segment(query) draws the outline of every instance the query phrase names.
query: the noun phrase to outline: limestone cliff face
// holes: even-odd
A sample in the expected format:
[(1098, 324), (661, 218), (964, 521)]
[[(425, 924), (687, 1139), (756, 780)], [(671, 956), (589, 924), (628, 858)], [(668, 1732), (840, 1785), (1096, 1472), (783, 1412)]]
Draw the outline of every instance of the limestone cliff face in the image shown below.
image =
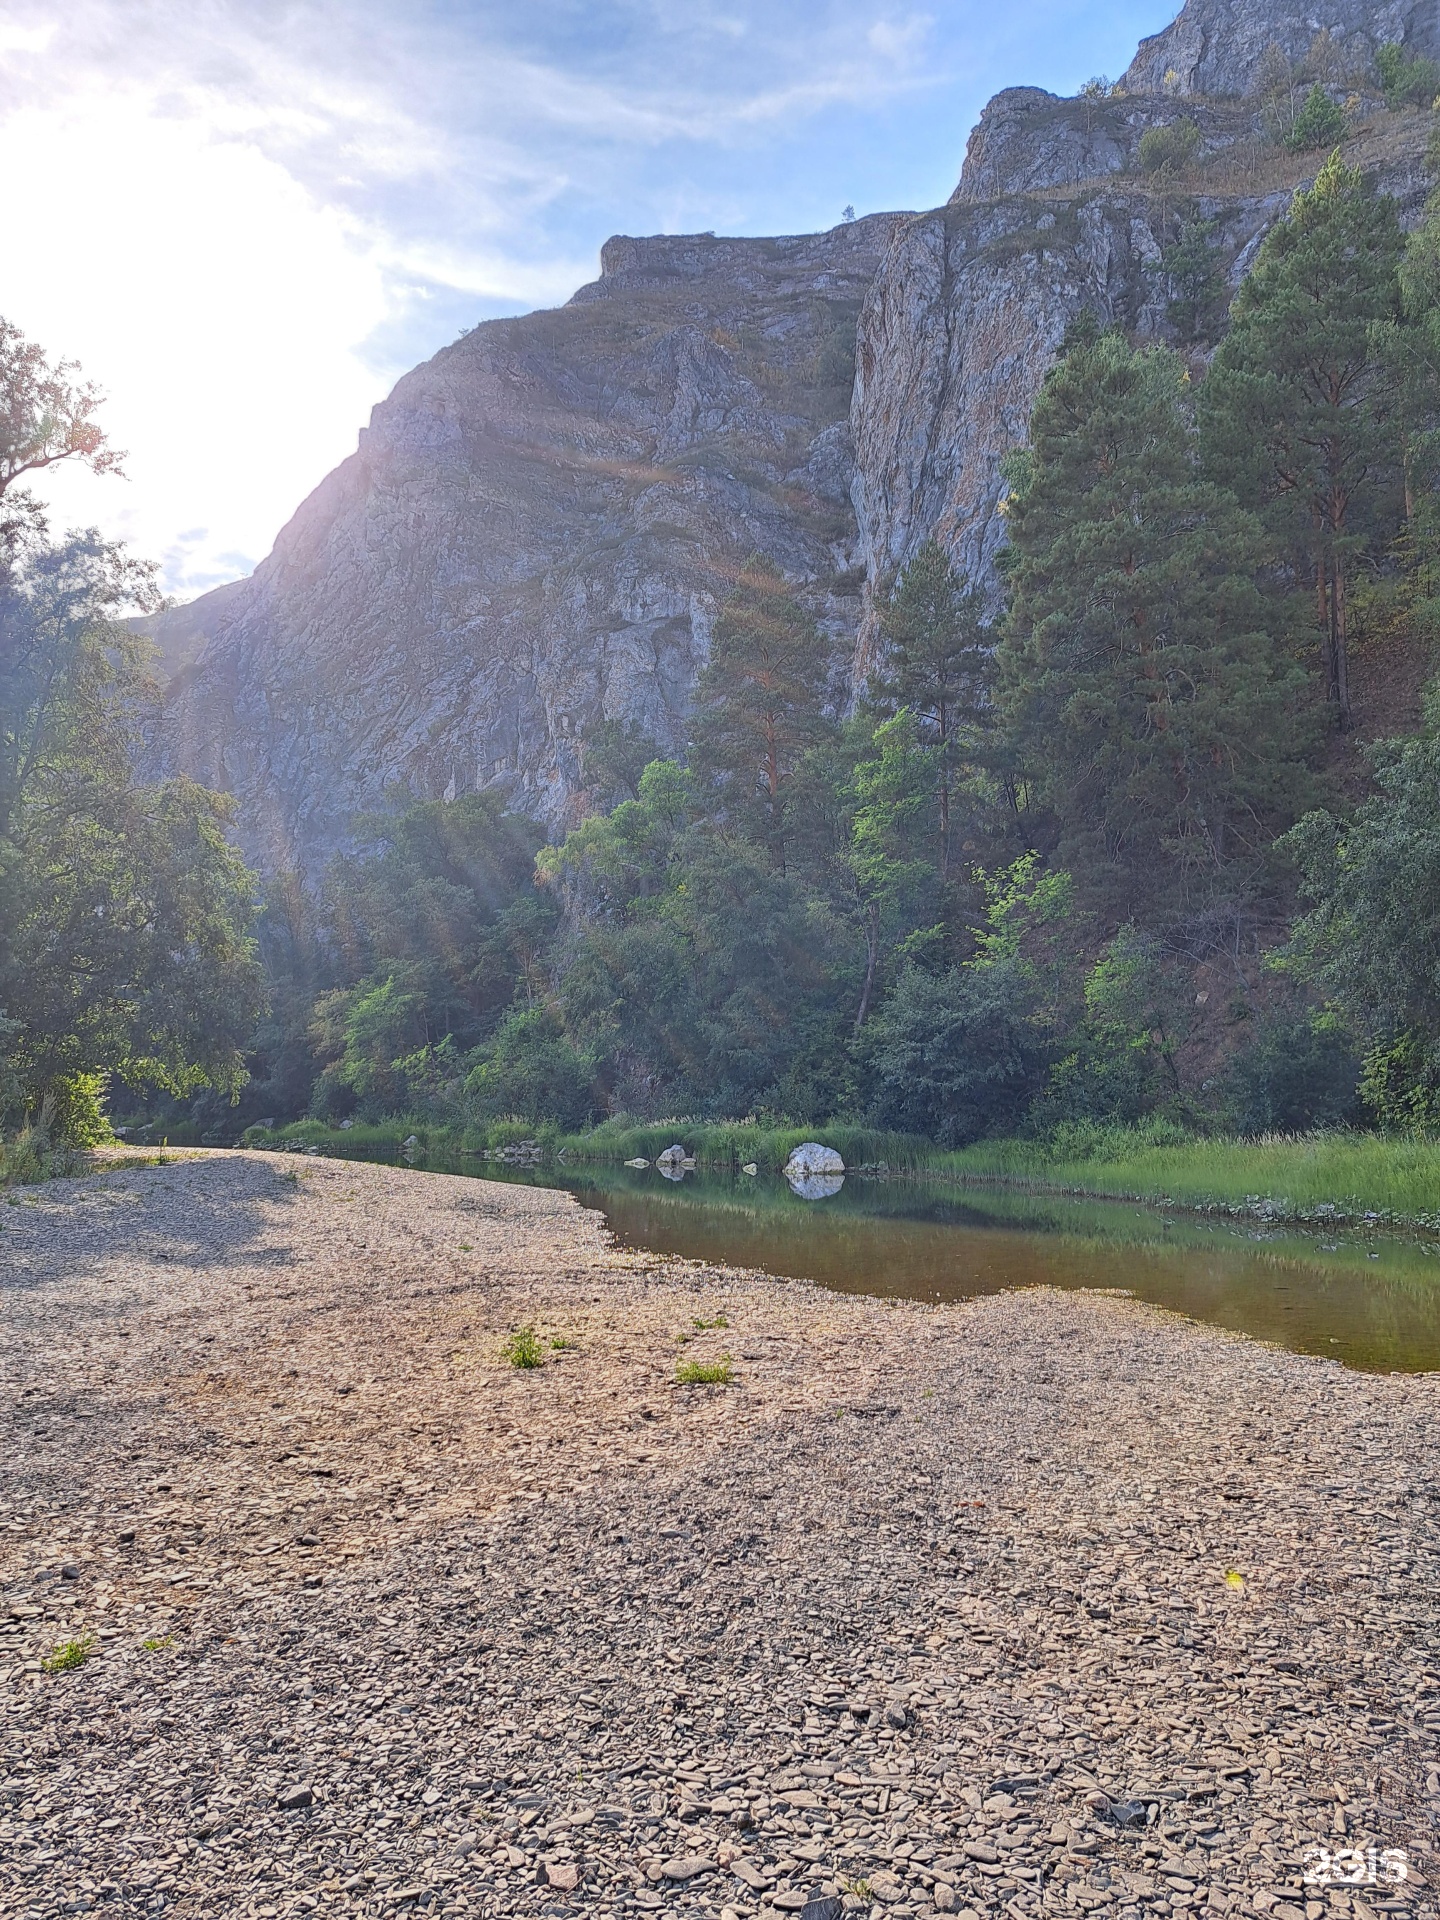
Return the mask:
[[(1164, 257), (1182, 216), (1209, 223), (1217, 273), (1227, 288), (1237, 288), (1265, 234), (1315, 172), (1317, 156), (1292, 156), (1276, 145), (1259, 101), (1194, 98), (1171, 86), (1162, 92), (1064, 100), (1034, 88), (1006, 90), (990, 102), (971, 138), (960, 182), (948, 205), (899, 225), (860, 316), (852, 423), (857, 468), (853, 491), (867, 591), (855, 672), (863, 673), (874, 656), (874, 600), (927, 536), (936, 535), (973, 579), (994, 588), (994, 558), (1004, 541), (1002, 461), (1023, 440), (1036, 393), (1070, 322), (1084, 310), (1143, 341), (1167, 339), (1172, 288)], [(1417, 218), (1431, 182), (1422, 158), (1430, 115), (1387, 113), (1361, 102), (1347, 156), (1399, 199), (1404, 219)], [(1184, 119), (1200, 136), (1195, 164), (1176, 182), (1146, 177), (1137, 159), (1145, 131)], [(1194, 8), (1197, 18), (1224, 13), (1217, 7)]]
[(205, 632), (204, 650), (170, 685), (162, 749), (167, 760), (239, 796), (242, 839), (264, 866), (313, 865), (345, 840), (351, 821), (401, 786), (426, 799), (499, 784), (517, 804), (561, 827), (583, 791), (582, 738), (601, 716), (637, 721), (665, 748), (677, 746), (717, 603), (747, 553), (762, 549), (786, 571), (833, 642), (842, 682), (859, 616), (848, 414), (855, 318), (896, 220), (880, 215), (798, 240), (614, 239), (604, 248), (601, 278), (560, 310), (481, 325), (401, 381), (361, 435), (359, 449), (304, 503), (254, 576), (160, 622), (161, 642)]
[[(1315, 163), (1277, 149), (1254, 91), (1273, 43), (1299, 58), (1322, 24), (1357, 62), (1386, 40), (1440, 52), (1437, 0), (1331, 0), (1324, 20), (1283, 0), (1190, 0), (1171, 28), (1143, 45), (1120, 91), (1067, 101), (1030, 87), (998, 94), (970, 138), (960, 183), (947, 206), (919, 215), (878, 215), (819, 235), (770, 240), (614, 238), (603, 249), (601, 277), (560, 310), (482, 325), (401, 381), (344, 462), (301, 507), (257, 573), (161, 620), (158, 635), (170, 661), (189, 659), (170, 685), (161, 757), (239, 796), (242, 840), (262, 866), (315, 868), (396, 788), (430, 799), (492, 785), (559, 831), (585, 807), (584, 739), (601, 717), (637, 721), (662, 748), (678, 747), (717, 605), (744, 555), (759, 548), (782, 567), (818, 620), (836, 661), (839, 706), (873, 659), (876, 596), (928, 535), (937, 534), (974, 578), (990, 583), (1003, 532), (1001, 461), (1023, 439), (1035, 394), (1068, 324), (1084, 308), (1142, 339), (1165, 338), (1172, 292), (1163, 258), (1182, 202), (1210, 224), (1219, 267), (1232, 286)], [(1425, 198), (1428, 114), (1388, 115), (1371, 99), (1347, 151), (1415, 214)], [(1196, 125), (1200, 150), (1181, 182), (1147, 180), (1137, 158), (1145, 131), (1183, 117)]]
[(1189, 0), (1170, 27), (1144, 40), (1121, 84), (1130, 93), (1157, 93), (1167, 89), (1190, 94), (1241, 96), (1252, 92), (1261, 79), (1270, 48), (1276, 47), (1294, 64), (1306, 58), (1319, 31), (1327, 30), (1344, 66), (1363, 73), (1381, 45), (1400, 43), (1412, 54), (1440, 55), (1440, 10), (1432, 0), (1330, 0), (1318, 8), (1276, 6), (1253, 0)]

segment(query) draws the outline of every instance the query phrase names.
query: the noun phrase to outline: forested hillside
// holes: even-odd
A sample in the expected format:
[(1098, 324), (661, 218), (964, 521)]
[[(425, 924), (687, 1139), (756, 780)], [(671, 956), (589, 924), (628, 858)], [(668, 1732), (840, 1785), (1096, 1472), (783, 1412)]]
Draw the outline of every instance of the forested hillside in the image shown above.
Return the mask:
[[(1257, 1132), (1355, 1124), (1428, 1125), (1440, 1117), (1440, 697), (1429, 693), (1440, 602), (1440, 190), (1407, 232), (1397, 202), (1348, 157), (1341, 90), (1316, 79), (1275, 137), (1315, 174), (1273, 222), (1229, 301), (1202, 209), (1179, 191), (1164, 340), (1086, 308), (1071, 318), (1004, 475), (998, 580), (967, 576), (940, 528), (876, 583), (864, 674), (852, 683), (854, 632), (825, 621), (809, 586), (763, 545), (732, 553), (693, 696), (661, 739), (639, 719), (595, 720), (575, 742), (573, 824), (549, 835), (499, 787), (429, 799), (396, 788), (319, 875), (279, 869), (252, 883), (223, 840), (227, 803), (187, 782), (142, 777), (154, 722), (135, 641), (114, 620), (145, 582), (118, 554), (49, 535), (22, 502), (9, 521), (3, 579), (6, 915), (0, 950), (7, 1116), (91, 1130), (103, 1075), (116, 1116), (178, 1138), (231, 1139), (250, 1123), (403, 1117), (480, 1130), (509, 1119), (575, 1128), (610, 1115), (858, 1121), (955, 1145), (980, 1137), (1122, 1123)], [(1371, 85), (1408, 128), (1440, 88), (1432, 62), (1383, 48)], [(1183, 118), (1147, 156), (1161, 182), (1186, 164)], [(250, 886), (262, 890), (263, 1013), (250, 935)]]

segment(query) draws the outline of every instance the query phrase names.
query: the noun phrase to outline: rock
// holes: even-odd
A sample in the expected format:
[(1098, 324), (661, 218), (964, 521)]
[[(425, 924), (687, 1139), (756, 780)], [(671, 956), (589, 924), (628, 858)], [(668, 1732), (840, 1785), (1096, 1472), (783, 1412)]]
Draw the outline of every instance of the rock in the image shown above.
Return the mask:
[(660, 1871), (663, 1877), (672, 1882), (683, 1883), (713, 1870), (713, 1863), (706, 1858), (696, 1855), (687, 1855), (673, 1858), (662, 1863)]
[(239, 836), (267, 870), (281, 858), (311, 872), (397, 784), (434, 801), (491, 788), (560, 829), (585, 809), (584, 738), (604, 718), (635, 723), (666, 753), (680, 750), (716, 609), (729, 587), (736, 552), (765, 551), (795, 584), (843, 658), (852, 650), (862, 603), (841, 577), (855, 565), (849, 406), (854, 317), (901, 217), (887, 212), (845, 223), (824, 234), (758, 239), (695, 235), (611, 238), (601, 252), (600, 277), (559, 312), (485, 321), (405, 377), (373, 412), (356, 451), (304, 501), (254, 575), (142, 624), (185, 673), (171, 682), (160, 757), (240, 792)]
[(1377, 48), (1389, 42), (1405, 43), (1407, 52), (1440, 57), (1440, 12), (1425, 0), (1331, 0), (1320, 17), (1303, 6), (1238, 0), (1188, 0), (1172, 25), (1143, 41), (1120, 84), (1127, 92), (1235, 95), (1252, 93), (1261, 82), (1269, 49), (1275, 45), (1293, 65), (1302, 62), (1309, 50), (1320, 18), (1340, 44), (1341, 60), (1347, 70), (1365, 72), (1371, 67)]
[(894, 1730), (903, 1730), (909, 1723), (909, 1714), (905, 1703), (899, 1700), (892, 1700), (886, 1703), (883, 1716), (885, 1724)]
[(655, 1165), (662, 1170), (683, 1167), (689, 1158), (686, 1150), (682, 1145), (673, 1144), (656, 1156)]
[(314, 1802), (314, 1792), (308, 1785), (294, 1784), (279, 1791), (276, 1796), (276, 1804), (282, 1810), (295, 1810), (310, 1807)]
[(634, 1169), (641, 1169), (646, 1168), (651, 1164), (645, 1157), (635, 1157), (628, 1160), (624, 1163), (626, 1167)]
[(403, 1149), (412, 1149), (419, 1145), (418, 1137), (412, 1132), (401, 1144)]
[(547, 1863), (544, 1868), (545, 1880), (550, 1886), (562, 1891), (574, 1891), (579, 1885), (579, 1868), (573, 1863)]
[(807, 1142), (795, 1148), (788, 1157), (784, 1170), (787, 1178), (797, 1178), (815, 1175), (843, 1175), (846, 1169), (842, 1156), (835, 1149), (813, 1142)]
[(937, 1912), (948, 1913), (955, 1912), (958, 1904), (957, 1896), (954, 1888), (942, 1881), (937, 1881), (932, 1890), (933, 1904)]
[(745, 1163), (740, 1170), (743, 1175), (752, 1176), (758, 1175), (758, 1163)]

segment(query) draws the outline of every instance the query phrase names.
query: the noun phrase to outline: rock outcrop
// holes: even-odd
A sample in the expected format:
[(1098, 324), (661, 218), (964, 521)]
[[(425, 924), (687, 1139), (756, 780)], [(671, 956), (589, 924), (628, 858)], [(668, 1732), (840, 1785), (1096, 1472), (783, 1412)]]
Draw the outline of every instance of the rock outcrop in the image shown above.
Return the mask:
[(1328, 0), (1320, 9), (1259, 3), (1254, 0), (1189, 0), (1171, 26), (1143, 41), (1121, 84), (1130, 93), (1170, 92), (1238, 97), (1252, 92), (1264, 78), (1275, 47), (1292, 65), (1305, 61), (1320, 31), (1329, 34), (1340, 78), (1348, 72), (1364, 76), (1379, 46), (1401, 43), (1409, 53), (1440, 57), (1440, 9), (1430, 0)]
[[(981, 115), (950, 203), (923, 215), (878, 215), (817, 235), (763, 241), (692, 236), (608, 241), (600, 278), (560, 310), (481, 325), (400, 381), (346, 460), (301, 507), (255, 575), (160, 619), (156, 633), (175, 673), (158, 750), (164, 760), (237, 795), (245, 850), (264, 866), (313, 870), (398, 788), (431, 799), (494, 786), (559, 831), (586, 806), (585, 741), (602, 718), (635, 723), (663, 750), (678, 747), (715, 612), (738, 563), (758, 548), (779, 565), (814, 614), (834, 658), (837, 707), (873, 658), (875, 597), (927, 536), (936, 533), (975, 578), (989, 582), (1003, 534), (1003, 457), (1023, 441), (1034, 396), (1069, 323), (1084, 309), (1142, 339), (1167, 337), (1172, 293), (1165, 256), (1183, 209), (1208, 224), (1220, 275), (1234, 286), (1315, 161), (1278, 148), (1253, 90), (1281, 52), (1298, 61), (1327, 26), (1331, 60), (1367, 61), (1383, 41), (1440, 52), (1436, 0), (1333, 0), (1324, 19), (1283, 0), (1190, 0), (1172, 26), (1143, 45), (1120, 90), (1065, 100), (1031, 87), (1001, 92)], [(1347, 151), (1415, 214), (1424, 199), (1429, 115), (1384, 113), (1371, 96)], [(1194, 123), (1199, 148), (1181, 178), (1146, 176), (1139, 160), (1143, 135), (1182, 118)]]
[(262, 865), (311, 867), (346, 839), (352, 820), (402, 786), (427, 799), (500, 784), (517, 804), (561, 827), (584, 789), (583, 739), (599, 718), (637, 723), (662, 749), (677, 747), (716, 605), (748, 552), (763, 549), (799, 588), (833, 647), (842, 688), (860, 612), (848, 416), (856, 316), (898, 217), (877, 216), (797, 239), (615, 238), (603, 249), (601, 278), (560, 310), (482, 324), (401, 381), (361, 435), (359, 448), (303, 504), (254, 576), (156, 622), (162, 646), (207, 627), (204, 649), (171, 683), (161, 750), (168, 762), (239, 796), (242, 839)]

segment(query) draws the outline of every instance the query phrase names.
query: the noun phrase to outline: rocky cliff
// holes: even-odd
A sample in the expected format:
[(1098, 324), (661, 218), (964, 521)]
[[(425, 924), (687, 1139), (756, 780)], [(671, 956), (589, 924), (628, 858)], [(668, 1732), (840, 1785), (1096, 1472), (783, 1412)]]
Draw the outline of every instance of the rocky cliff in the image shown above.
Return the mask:
[[(981, 115), (951, 202), (929, 214), (873, 216), (820, 235), (752, 241), (699, 236), (610, 240), (599, 279), (560, 310), (481, 325), (401, 381), (361, 435), (359, 449), (303, 504), (257, 573), (163, 619), (157, 637), (182, 666), (170, 686), (161, 750), (166, 761), (237, 794), (246, 849), (264, 865), (312, 868), (397, 787), (431, 799), (494, 784), (558, 829), (585, 807), (584, 739), (602, 717), (638, 722), (661, 747), (677, 747), (715, 609), (739, 561), (760, 548), (793, 580), (831, 646), (838, 705), (873, 653), (875, 597), (925, 537), (936, 532), (971, 573), (988, 580), (1002, 534), (1000, 461), (1023, 437), (1034, 394), (1070, 320), (1084, 308), (1145, 338), (1166, 336), (1173, 292), (1165, 257), (1182, 217), (1207, 221), (1219, 274), (1234, 285), (1308, 167), (1276, 145), (1255, 87), (1276, 69), (1272, 43), (1297, 60), (1312, 48), (1316, 18), (1286, 5), (1191, 0), (1169, 30), (1145, 43), (1119, 91), (1067, 101), (1029, 87), (1002, 92)], [(1361, 62), (1391, 38), (1428, 52), (1440, 36), (1434, 0), (1332, 0), (1327, 60)], [(1427, 115), (1386, 113), (1361, 100), (1351, 152), (1413, 211), (1424, 200)], [(1137, 161), (1144, 132), (1184, 117), (1200, 141), (1183, 178), (1146, 176)]]

